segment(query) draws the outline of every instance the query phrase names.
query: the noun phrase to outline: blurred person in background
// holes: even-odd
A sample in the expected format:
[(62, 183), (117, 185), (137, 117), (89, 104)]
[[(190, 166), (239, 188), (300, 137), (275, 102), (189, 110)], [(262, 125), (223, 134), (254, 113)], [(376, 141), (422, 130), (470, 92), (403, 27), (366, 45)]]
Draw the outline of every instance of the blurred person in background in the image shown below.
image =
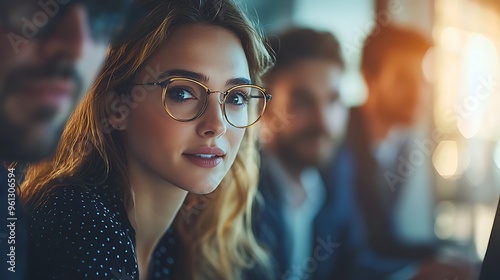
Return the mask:
[(276, 37), (270, 37), (271, 46), (276, 54), (276, 64), (265, 76), (266, 87), (273, 95), (273, 100), (263, 118), (261, 132), (262, 160), (259, 191), (264, 201), (256, 211), (254, 219), (254, 227), (259, 239), (274, 257), (277, 279), (315, 279), (319, 280), (336, 279), (409, 279), (405, 273), (408, 261), (380, 257), (370, 250), (359, 215), (352, 183), (338, 181), (353, 172), (350, 163), (333, 160), (335, 144), (339, 144), (347, 122), (348, 109), (340, 99), (340, 85), (344, 69), (339, 43), (332, 34), (308, 29), (294, 28)]
[[(356, 180), (354, 188), (359, 199), (367, 224), (370, 242), (378, 252), (396, 257), (425, 258), (433, 255), (433, 240), (427, 240), (420, 246), (411, 246), (399, 237), (396, 219), (401, 201), (414, 177), (401, 173), (405, 158), (410, 163), (410, 153), (417, 148), (413, 143), (415, 136), (412, 129), (414, 124), (422, 118), (420, 109), (422, 104), (425, 84), (422, 68), (422, 61), (425, 54), (430, 47), (430, 42), (422, 35), (412, 30), (391, 26), (387, 26), (374, 31), (366, 40), (362, 51), (361, 71), (367, 87), (367, 101), (360, 107), (351, 109), (350, 120), (346, 144), (354, 154)], [(418, 210), (424, 210), (413, 216), (413, 231), (429, 230), (432, 234), (432, 195), (431, 179), (428, 175), (419, 187), (424, 192), (424, 196), (413, 199), (421, 199)]]
[[(84, 46), (106, 45), (119, 29), (125, 17), (128, 1), (50, 1), (20, 0), (16, 1), (0, 0), (0, 160), (5, 165), (13, 161), (34, 162), (51, 155), (59, 139), (60, 133), (82, 90), (81, 74), (75, 69), (85, 51)], [(23, 210), (16, 196), (16, 186), (19, 182), (19, 173), (0, 166), (0, 219), (2, 223), (0, 227), (0, 279), (24, 279), (26, 263), (27, 234)], [(100, 58), (96, 57), (92, 64), (99, 65), (104, 56)], [(94, 73), (84, 73), (90, 75)]]
[(362, 106), (351, 109), (346, 142), (341, 146), (337, 160), (338, 164), (352, 164), (350, 171), (339, 173), (341, 184), (350, 184), (355, 194), (366, 229), (366, 233), (370, 246), (379, 254), (385, 257), (408, 261), (418, 279), (442, 279), (446, 277), (460, 277), (456, 279), (469, 279), (470, 275), (467, 269), (462, 270), (453, 265), (434, 261), (438, 253), (437, 242), (433, 232), (433, 211), (434, 201), (431, 175), (424, 163), (432, 152), (430, 145), (424, 140), (418, 140), (414, 125), (423, 118), (422, 111), (425, 98), (426, 83), (422, 68), (422, 61), (431, 44), (424, 36), (410, 29), (390, 25), (374, 30), (366, 39), (362, 53), (361, 70), (368, 92), (367, 100)]

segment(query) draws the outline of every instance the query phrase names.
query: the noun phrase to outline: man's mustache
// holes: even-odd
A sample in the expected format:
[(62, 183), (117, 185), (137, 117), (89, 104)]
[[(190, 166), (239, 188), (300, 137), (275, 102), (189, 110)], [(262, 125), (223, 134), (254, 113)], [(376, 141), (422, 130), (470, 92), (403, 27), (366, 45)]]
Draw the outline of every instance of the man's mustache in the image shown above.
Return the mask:
[(311, 128), (304, 130), (300, 133), (295, 136), (296, 140), (308, 140), (313, 139), (324, 138), (331, 139), (333, 142), (333, 137), (331, 134), (324, 130), (315, 128)]
[(74, 63), (56, 62), (52, 61), (40, 67), (23, 67), (10, 71), (4, 78), (4, 86), (0, 85), (0, 90), (2, 87), (4, 92), (0, 95), (7, 95), (23, 89), (34, 82), (42, 80), (59, 79), (72, 79), (79, 89), (81, 79), (77, 72), (76, 67)]

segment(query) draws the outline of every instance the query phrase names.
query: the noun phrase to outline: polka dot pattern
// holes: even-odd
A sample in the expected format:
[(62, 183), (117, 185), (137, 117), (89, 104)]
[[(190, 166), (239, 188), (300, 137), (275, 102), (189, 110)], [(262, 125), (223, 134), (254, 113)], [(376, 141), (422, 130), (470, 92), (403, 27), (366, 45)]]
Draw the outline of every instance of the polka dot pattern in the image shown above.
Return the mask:
[[(135, 232), (129, 221), (121, 199), (109, 186), (98, 186), (86, 188), (77, 186), (60, 187), (51, 194), (45, 204), (35, 209), (28, 209), (29, 252), (28, 261), (28, 279), (118, 279), (123, 280), (139, 279), (138, 265), (135, 254)], [(169, 229), (160, 241), (152, 256), (148, 274), (150, 279), (171, 279), (175, 262), (176, 238), (173, 230)]]

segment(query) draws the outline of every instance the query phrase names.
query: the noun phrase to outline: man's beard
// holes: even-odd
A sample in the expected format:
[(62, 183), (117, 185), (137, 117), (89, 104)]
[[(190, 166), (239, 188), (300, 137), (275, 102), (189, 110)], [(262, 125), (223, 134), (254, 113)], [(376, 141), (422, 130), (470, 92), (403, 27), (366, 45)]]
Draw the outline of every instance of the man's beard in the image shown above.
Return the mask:
[[(0, 124), (0, 131), (5, 132), (0, 135), (0, 156), (2, 160), (11, 161), (16, 161), (31, 162), (40, 160), (53, 154), (64, 127), (64, 122), (62, 122), (57, 126), (52, 127), (47, 134), (48, 136), (41, 139), (33, 139), (35, 138), (30, 132), (30, 127), (20, 127), (6, 121), (2, 121)], [(1, 113), (0, 118), (4, 117)]]
[[(312, 127), (302, 131), (292, 136), (283, 137), (277, 137), (276, 141), (274, 144), (276, 151), (280, 157), (300, 168), (312, 167), (319, 168), (323, 167), (331, 156), (334, 146), (334, 137), (325, 131)], [(312, 141), (318, 139), (323, 139), (330, 144), (328, 151), (322, 151), (318, 154), (312, 154), (304, 155), (303, 149), (297, 149), (300, 145), (300, 148), (304, 147), (306, 142)]]
[[(14, 122), (7, 112), (6, 103), (9, 98), (17, 98), (14, 94), (20, 92), (34, 82), (43, 80), (60, 79), (71, 80), (76, 86), (77, 93), (81, 88), (81, 80), (75, 69), (73, 64), (58, 62), (49, 62), (44, 67), (34, 68), (29, 68), (25, 67), (11, 71), (4, 77), (0, 78), (0, 159), (10, 161), (37, 161), (49, 156), (54, 152), (68, 116), (70, 112), (62, 112), (55, 106), (41, 106), (26, 114), (28, 121), (25, 121), (21, 124)], [(73, 94), (73, 100), (69, 107), (73, 108), (77, 98), (77, 94)]]

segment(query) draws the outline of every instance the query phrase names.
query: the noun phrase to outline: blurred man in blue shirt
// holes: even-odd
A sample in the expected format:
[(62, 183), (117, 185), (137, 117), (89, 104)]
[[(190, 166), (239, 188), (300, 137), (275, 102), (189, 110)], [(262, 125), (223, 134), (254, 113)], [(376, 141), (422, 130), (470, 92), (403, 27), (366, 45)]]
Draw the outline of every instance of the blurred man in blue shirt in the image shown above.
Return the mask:
[[(271, 45), (276, 54), (276, 64), (265, 77), (266, 86), (273, 96), (273, 100), (262, 120), (261, 141), (263, 145), (261, 173), (259, 191), (263, 198), (262, 207), (256, 212), (254, 226), (260, 241), (268, 247), (275, 260), (277, 279), (388, 279), (397, 272), (404, 270), (409, 263), (405, 260), (394, 260), (381, 258), (369, 250), (362, 221), (359, 215), (352, 182), (344, 181), (350, 178), (347, 174), (352, 174), (352, 164), (346, 161), (339, 164), (333, 159), (335, 144), (339, 144), (347, 121), (348, 110), (340, 98), (340, 87), (344, 66), (338, 41), (332, 34), (308, 29), (292, 29), (277, 37), (270, 37)], [(408, 274), (400, 274), (399, 279), (406, 279)]]

